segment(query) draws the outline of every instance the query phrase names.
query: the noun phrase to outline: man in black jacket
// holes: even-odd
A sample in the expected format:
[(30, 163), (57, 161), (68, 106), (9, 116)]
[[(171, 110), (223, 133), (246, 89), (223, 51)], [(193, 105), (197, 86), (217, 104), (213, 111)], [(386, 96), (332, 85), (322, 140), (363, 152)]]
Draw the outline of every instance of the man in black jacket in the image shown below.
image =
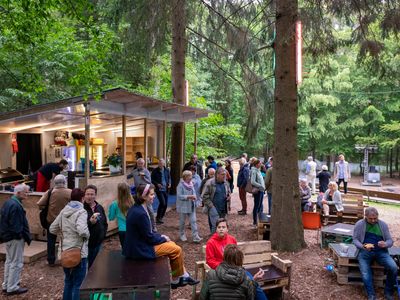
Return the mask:
[(200, 161), (198, 161), (198, 158), (196, 154), (193, 154), (191, 157), (190, 161), (185, 164), (183, 168), (183, 171), (188, 170), (190, 171), (191, 170), (191, 166), (195, 166), (196, 168), (196, 172), (200, 177), (202, 180), (204, 177), (203, 167)]
[(29, 290), (28, 289), (19, 287), (20, 276), (23, 266), (23, 255), (25, 241), (29, 246), (32, 240), (30, 234), (28, 222), (26, 217), (26, 213), (21, 202), (26, 199), (29, 191), (29, 186), (24, 184), (20, 184), (14, 187), (14, 195), (4, 203), (0, 213), (0, 240), (5, 243), (6, 255), (6, 259), (4, 267), (4, 281), (2, 285), (2, 291), (8, 295), (13, 295), (25, 293)]
[(90, 236), (88, 246), (88, 268), (90, 268), (94, 261), (99, 251), (100, 251), (101, 245), (106, 235), (108, 227), (107, 218), (105, 214), (104, 208), (96, 201), (97, 191), (97, 187), (93, 185), (88, 185), (85, 189), (84, 203), (84, 207), (87, 212), (88, 218), (88, 225)]
[(162, 220), (166, 212), (168, 204), (168, 190), (171, 186), (171, 182), (170, 173), (169, 169), (165, 167), (165, 159), (159, 159), (158, 167), (153, 170), (151, 174), (151, 183), (155, 186), (155, 190), (159, 203), (158, 210), (157, 208), (156, 224), (159, 225), (164, 223)]

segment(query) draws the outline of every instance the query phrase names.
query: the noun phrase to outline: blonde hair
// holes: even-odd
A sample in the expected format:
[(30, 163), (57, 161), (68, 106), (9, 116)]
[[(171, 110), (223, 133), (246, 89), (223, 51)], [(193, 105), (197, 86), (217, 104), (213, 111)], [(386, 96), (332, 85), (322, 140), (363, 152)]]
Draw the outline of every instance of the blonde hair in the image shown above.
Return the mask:
[(126, 216), (129, 209), (133, 204), (133, 200), (132, 196), (130, 192), (130, 188), (128, 184), (124, 182), (118, 184), (118, 192), (117, 203), (120, 210), (123, 215)]
[(338, 186), (336, 182), (334, 181), (330, 181), (328, 185), (328, 187), (331, 186), (334, 191), (337, 191), (338, 190)]
[(184, 180), (188, 178), (189, 176), (192, 177), (192, 172), (188, 170), (184, 170), (186, 171), (183, 171), (182, 175), (182, 179)]

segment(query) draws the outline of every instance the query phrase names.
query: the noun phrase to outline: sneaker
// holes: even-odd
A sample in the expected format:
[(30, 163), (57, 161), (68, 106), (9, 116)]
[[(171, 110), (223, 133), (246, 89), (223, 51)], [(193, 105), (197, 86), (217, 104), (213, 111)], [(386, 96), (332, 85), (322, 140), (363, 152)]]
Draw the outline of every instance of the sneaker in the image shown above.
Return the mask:
[(180, 277), (178, 282), (177, 283), (171, 282), (171, 289), (178, 289), (176, 288), (187, 286), (185, 285), (190, 284), (186, 281), (185, 281), (183, 277)]
[(194, 279), (190, 276), (186, 277), (183, 277), (183, 282), (187, 284), (193, 286), (191, 285), (196, 285), (200, 283), (200, 282), (201, 281), (197, 280)]
[(180, 239), (182, 242), (186, 242), (187, 240), (187, 239), (186, 235), (182, 235), (181, 234)]
[(257, 229), (257, 224), (252, 224), (251, 227), (253, 229)]
[(26, 288), (21, 288), (20, 286), (20, 288), (16, 290), (11, 292), (7, 292), (7, 295), (16, 295), (25, 293), (29, 290)]
[(159, 225), (164, 224), (164, 222), (160, 219), (161, 220), (156, 220), (156, 224)]
[(247, 214), (246, 211), (238, 211), (238, 215), (246, 215)]
[(193, 238), (193, 242), (195, 243), (199, 243), (204, 239), (199, 236), (197, 236)]

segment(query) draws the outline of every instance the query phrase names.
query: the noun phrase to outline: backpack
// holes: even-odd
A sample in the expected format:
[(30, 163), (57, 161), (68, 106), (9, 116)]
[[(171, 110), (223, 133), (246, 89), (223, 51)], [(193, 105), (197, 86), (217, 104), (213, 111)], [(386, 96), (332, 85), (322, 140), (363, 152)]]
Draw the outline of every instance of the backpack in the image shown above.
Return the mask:
[(43, 228), (47, 230), (48, 229), (50, 224), (48, 224), (47, 219), (48, 212), (50, 200), (51, 194), (53, 189), (49, 189), (49, 190), (47, 193), (47, 202), (45, 208), (40, 211), (39, 215), (40, 223)]

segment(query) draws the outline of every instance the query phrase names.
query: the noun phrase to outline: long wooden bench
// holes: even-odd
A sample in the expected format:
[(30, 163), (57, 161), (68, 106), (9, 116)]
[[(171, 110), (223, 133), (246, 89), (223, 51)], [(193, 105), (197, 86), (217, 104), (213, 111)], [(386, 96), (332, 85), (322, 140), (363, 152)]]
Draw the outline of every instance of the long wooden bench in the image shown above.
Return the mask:
[[(281, 299), (285, 295), (289, 295), (291, 270), (292, 261), (288, 260), (283, 260), (278, 257), (276, 253), (271, 253), (271, 241), (261, 240), (260, 241), (240, 242), (238, 244), (239, 249), (244, 253), (244, 263), (243, 267), (253, 275), (261, 268), (265, 270), (264, 280), (259, 283), (264, 292), (279, 289), (278, 293)], [(206, 277), (206, 272), (211, 268), (206, 264), (205, 257), (206, 247), (205, 244), (202, 248), (202, 256), (203, 260), (196, 262), (194, 278), (201, 280), (200, 288)], [(193, 286), (192, 299), (199, 299), (199, 291), (197, 290), (197, 286)]]
[[(367, 206), (364, 202), (363, 195), (360, 193), (350, 193), (346, 194), (342, 194), (342, 200), (344, 209), (342, 219), (342, 223), (354, 224), (360, 219), (364, 218), (364, 210)], [(338, 217), (334, 208), (334, 205), (330, 205), (330, 211), (328, 221), (330, 223), (338, 223)]]

